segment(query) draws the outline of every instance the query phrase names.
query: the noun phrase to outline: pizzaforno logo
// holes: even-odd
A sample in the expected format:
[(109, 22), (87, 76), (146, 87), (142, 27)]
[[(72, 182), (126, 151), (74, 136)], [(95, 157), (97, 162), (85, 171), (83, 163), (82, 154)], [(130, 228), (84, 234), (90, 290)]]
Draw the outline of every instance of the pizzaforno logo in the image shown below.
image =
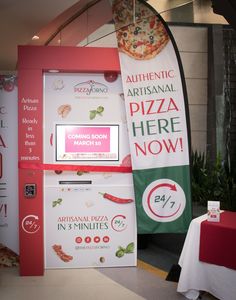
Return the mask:
[(108, 92), (108, 87), (105, 85), (101, 83), (97, 82), (93, 80), (88, 80), (88, 81), (80, 83), (74, 86), (74, 93), (78, 96), (88, 96), (96, 94), (107, 94)]

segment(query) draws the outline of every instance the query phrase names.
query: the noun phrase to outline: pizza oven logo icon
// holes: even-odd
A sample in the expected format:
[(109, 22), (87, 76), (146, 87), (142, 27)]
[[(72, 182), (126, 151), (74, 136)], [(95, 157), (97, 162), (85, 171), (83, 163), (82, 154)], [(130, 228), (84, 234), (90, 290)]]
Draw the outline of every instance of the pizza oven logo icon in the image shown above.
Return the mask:
[(79, 83), (74, 86), (74, 91), (75, 95), (80, 97), (83, 96), (101, 95), (101, 94), (103, 95), (108, 93), (108, 87), (105, 85), (101, 83), (97, 82), (93, 80), (89, 80), (84, 82)]

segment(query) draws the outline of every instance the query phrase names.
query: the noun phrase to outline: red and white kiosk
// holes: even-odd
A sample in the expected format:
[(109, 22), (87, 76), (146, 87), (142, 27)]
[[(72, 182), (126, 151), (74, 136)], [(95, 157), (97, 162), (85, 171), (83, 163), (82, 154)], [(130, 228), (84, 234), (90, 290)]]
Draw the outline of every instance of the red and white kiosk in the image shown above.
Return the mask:
[(135, 266), (137, 261), (136, 220), (127, 128), (118, 54), (117, 48), (89, 48), (67, 47), (20, 46), (18, 55), (19, 131), (19, 220), (20, 242), (20, 275), (43, 275), (46, 268), (75, 268), (98, 267)]

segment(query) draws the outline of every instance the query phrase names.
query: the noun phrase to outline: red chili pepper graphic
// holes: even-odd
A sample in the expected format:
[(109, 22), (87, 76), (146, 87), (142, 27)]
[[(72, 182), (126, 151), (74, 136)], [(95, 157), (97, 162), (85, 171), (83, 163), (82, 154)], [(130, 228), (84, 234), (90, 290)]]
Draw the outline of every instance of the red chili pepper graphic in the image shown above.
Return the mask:
[(107, 193), (102, 193), (98, 192), (102, 195), (104, 196), (102, 197), (116, 203), (123, 204), (130, 203), (134, 201), (135, 200), (131, 199), (120, 198)]

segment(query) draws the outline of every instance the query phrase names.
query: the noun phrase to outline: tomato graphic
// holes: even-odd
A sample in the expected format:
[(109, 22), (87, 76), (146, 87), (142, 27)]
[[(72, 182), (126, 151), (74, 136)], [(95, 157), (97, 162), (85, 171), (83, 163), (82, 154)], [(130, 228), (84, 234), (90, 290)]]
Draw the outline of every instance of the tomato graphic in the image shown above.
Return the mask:
[(5, 91), (10, 92), (14, 89), (14, 83), (13, 83), (9, 81), (3, 83), (3, 87)]
[(55, 170), (55, 173), (59, 175), (60, 174), (64, 171), (60, 170)]
[(121, 166), (126, 167), (131, 167), (132, 166), (131, 161), (131, 156), (129, 153), (128, 155), (124, 157), (121, 163)]
[(104, 75), (105, 80), (108, 82), (113, 82), (117, 79), (118, 75), (116, 72), (105, 72)]

